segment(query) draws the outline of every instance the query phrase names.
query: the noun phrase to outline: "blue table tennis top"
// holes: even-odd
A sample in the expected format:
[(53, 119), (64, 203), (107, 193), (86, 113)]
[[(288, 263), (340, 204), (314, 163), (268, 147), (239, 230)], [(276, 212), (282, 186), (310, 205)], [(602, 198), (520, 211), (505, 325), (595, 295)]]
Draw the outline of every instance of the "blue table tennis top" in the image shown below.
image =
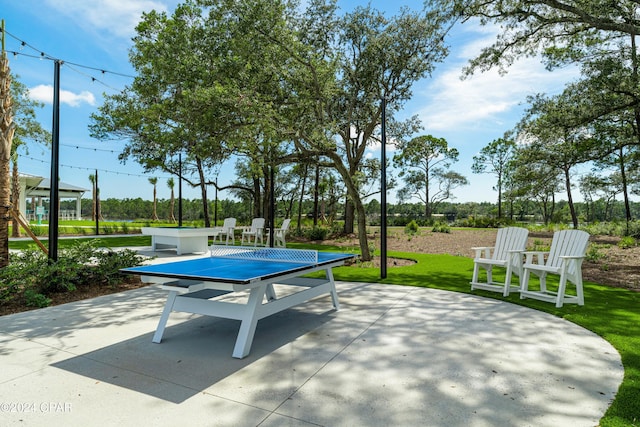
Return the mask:
[(248, 260), (219, 257), (207, 257), (174, 262), (126, 268), (119, 270), (123, 273), (191, 280), (197, 280), (238, 284), (245, 284), (268, 279), (299, 271), (302, 272), (320, 266), (342, 262), (354, 258), (353, 254), (326, 252), (318, 252), (318, 263), (300, 263), (283, 261), (263, 260)]

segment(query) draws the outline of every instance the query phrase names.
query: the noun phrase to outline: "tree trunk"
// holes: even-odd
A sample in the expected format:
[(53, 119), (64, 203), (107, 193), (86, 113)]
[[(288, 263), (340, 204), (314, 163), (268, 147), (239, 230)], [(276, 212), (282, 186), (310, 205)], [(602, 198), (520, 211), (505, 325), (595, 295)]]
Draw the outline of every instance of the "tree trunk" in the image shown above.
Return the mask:
[(429, 180), (429, 170), (428, 166), (425, 170), (425, 219), (427, 220), (431, 219), (432, 215), (431, 203), (430, 202)]
[(157, 211), (157, 191), (156, 186), (154, 183), (153, 192), (153, 206), (152, 219), (154, 220), (158, 220)]
[(315, 173), (314, 192), (313, 215), (313, 225), (316, 226), (318, 225), (319, 209), (318, 210), (319, 192), (320, 169), (319, 165), (316, 165)]
[(501, 174), (498, 174), (498, 219), (502, 219), (502, 179)]
[(303, 205), (304, 193), (306, 186), (306, 181), (308, 173), (308, 167), (306, 164), (305, 167), (302, 182), (300, 189), (300, 193), (298, 209), (298, 216), (297, 231), (299, 234), (301, 230), (302, 220), (302, 211)]
[(359, 197), (354, 204), (357, 215), (358, 225), (358, 238), (361, 251), (361, 257), (363, 261), (370, 261), (372, 258), (368, 245), (368, 240), (366, 232), (366, 214), (364, 206)]
[(570, 172), (568, 167), (564, 168), (565, 180), (566, 192), (567, 190), (568, 203), (574, 229), (578, 229), (578, 219), (574, 203), (572, 197), (570, 177)]
[(631, 212), (629, 199), (628, 194), (628, 185), (627, 180), (625, 163), (624, 154), (624, 148), (620, 146), (619, 159), (619, 164), (621, 176), (621, 180), (624, 200), (625, 210), (625, 215), (627, 226), (627, 232), (630, 220), (631, 222)]
[(175, 206), (175, 197), (173, 188), (171, 189), (170, 208), (170, 215), (169, 220), (172, 222), (176, 222), (176, 219), (174, 214)]
[(350, 234), (354, 232), (355, 218), (355, 209), (353, 204), (347, 195), (345, 202), (345, 216), (344, 231), (346, 234)]
[(9, 238), (8, 233), (10, 201), (10, 164), (12, 140), (15, 129), (13, 121), (12, 101), (10, 92), (11, 82), (10, 71), (6, 55), (3, 51), (0, 61), (0, 268), (7, 266), (9, 262)]
[[(17, 159), (14, 155), (13, 166), (13, 173), (11, 196), (12, 205), (13, 209), (17, 212), (19, 211), (20, 191), (19, 175), (17, 161)], [(12, 232), (11, 236), (16, 238), (20, 236), (20, 224), (15, 217), (12, 222)]]
[(203, 212), (205, 227), (209, 228), (211, 226), (208, 205), (207, 191), (206, 186), (204, 172), (202, 162), (200, 158), (196, 156), (196, 164), (199, 177), (200, 187), (203, 206)]
[[(262, 216), (265, 220), (265, 227), (269, 229), (271, 222), (270, 214), (271, 210), (270, 208), (271, 192), (271, 187), (272, 189), (271, 180), (271, 175), (269, 167), (265, 166), (263, 170), (264, 180), (264, 196), (262, 199), (262, 208), (263, 216)], [(274, 215), (276, 215), (275, 210), (274, 206)]]

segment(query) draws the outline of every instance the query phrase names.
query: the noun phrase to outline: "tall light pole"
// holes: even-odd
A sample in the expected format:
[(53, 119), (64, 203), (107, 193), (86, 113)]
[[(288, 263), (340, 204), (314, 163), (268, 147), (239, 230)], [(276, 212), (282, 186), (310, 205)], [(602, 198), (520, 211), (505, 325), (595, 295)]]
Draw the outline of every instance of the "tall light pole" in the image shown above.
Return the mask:
[(53, 109), (52, 140), (51, 162), (50, 185), (50, 201), (49, 212), (48, 255), (49, 260), (54, 262), (58, 260), (58, 222), (59, 200), (59, 128), (60, 106), (60, 70), (61, 60), (54, 60), (54, 76)]
[(386, 194), (387, 190), (386, 179), (386, 100), (384, 96), (381, 101), (381, 141), (382, 145), (381, 150), (381, 210), (380, 227), (381, 249), (381, 266), (380, 264), (381, 278), (383, 279), (387, 277), (387, 207)]

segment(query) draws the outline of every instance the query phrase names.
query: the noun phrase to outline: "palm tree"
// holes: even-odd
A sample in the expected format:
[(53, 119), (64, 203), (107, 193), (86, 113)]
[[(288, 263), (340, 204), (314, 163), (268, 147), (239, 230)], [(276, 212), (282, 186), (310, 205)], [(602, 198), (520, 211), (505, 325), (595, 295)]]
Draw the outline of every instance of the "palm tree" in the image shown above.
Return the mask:
[(152, 220), (158, 220), (157, 211), (157, 190), (156, 186), (158, 181), (158, 178), (154, 177), (148, 178), (149, 182), (153, 185), (153, 205)]
[(172, 222), (176, 222), (176, 219), (174, 213), (175, 199), (174, 194), (174, 190), (175, 182), (173, 178), (174, 177), (171, 177), (167, 179), (167, 184), (171, 191), (170, 200), (170, 216), (169, 220)]
[(6, 53), (3, 49), (0, 59), (0, 219), (0, 268), (9, 265), (9, 237), (8, 233), (9, 223), (5, 218), (9, 217), (10, 201), (10, 171), (11, 149), (15, 127), (13, 120), (12, 99), (10, 90), (11, 88), (11, 79), (10, 70)]

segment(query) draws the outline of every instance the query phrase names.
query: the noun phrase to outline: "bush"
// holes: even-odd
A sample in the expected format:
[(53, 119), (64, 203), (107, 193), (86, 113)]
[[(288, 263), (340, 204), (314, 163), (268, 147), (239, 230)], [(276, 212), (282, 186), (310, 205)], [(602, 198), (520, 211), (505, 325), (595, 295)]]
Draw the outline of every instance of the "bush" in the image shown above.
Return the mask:
[(120, 251), (105, 250), (97, 248), (98, 240), (90, 240), (85, 242), (80, 242), (70, 248), (60, 250), (58, 260), (52, 263), (43, 252), (33, 249), (11, 254), (10, 263), (7, 267), (0, 269), (0, 300), (6, 301), (21, 297), (26, 305), (40, 307), (50, 304), (49, 296), (54, 293), (71, 292), (81, 287), (91, 285), (112, 285), (125, 279), (119, 271), (120, 268), (140, 265), (145, 258), (128, 249)]
[(475, 217), (471, 216), (465, 219), (459, 219), (454, 222), (454, 226), (460, 227), (481, 228), (498, 228), (501, 226), (511, 225), (514, 222), (506, 218), (500, 218), (484, 216), (480, 217)]
[(635, 238), (631, 236), (625, 236), (618, 242), (618, 246), (623, 249), (626, 249), (637, 246), (637, 242)]
[(590, 244), (589, 247), (588, 251), (587, 251), (585, 259), (590, 262), (594, 263), (605, 257), (605, 255), (599, 251), (601, 250), (599, 249), (603, 249), (609, 246), (609, 245)]
[(310, 240), (313, 241), (320, 241), (325, 240), (329, 232), (328, 228), (318, 226), (314, 226), (314, 227), (305, 231), (305, 237)]
[(451, 231), (450, 227), (446, 224), (440, 223), (438, 223), (433, 226), (432, 231), (433, 232), (450, 233)]
[(413, 235), (418, 233), (419, 231), (419, 227), (418, 223), (414, 220), (412, 220), (405, 226), (404, 230), (405, 234)]

